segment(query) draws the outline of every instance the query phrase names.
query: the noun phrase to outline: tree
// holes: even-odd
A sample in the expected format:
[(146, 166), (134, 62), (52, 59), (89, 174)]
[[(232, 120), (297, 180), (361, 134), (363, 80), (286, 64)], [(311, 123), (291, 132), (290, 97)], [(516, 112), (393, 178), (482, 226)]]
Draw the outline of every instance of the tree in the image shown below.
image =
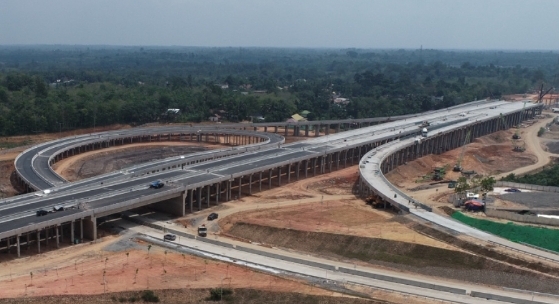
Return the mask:
[(471, 187), (466, 178), (465, 177), (462, 177), (458, 178), (455, 189), (455, 192), (459, 194), (463, 193), (470, 189)]
[(496, 182), (495, 178), (491, 176), (486, 176), (488, 177), (485, 177), (480, 180), (480, 186), (482, 191), (485, 192), (492, 191)]

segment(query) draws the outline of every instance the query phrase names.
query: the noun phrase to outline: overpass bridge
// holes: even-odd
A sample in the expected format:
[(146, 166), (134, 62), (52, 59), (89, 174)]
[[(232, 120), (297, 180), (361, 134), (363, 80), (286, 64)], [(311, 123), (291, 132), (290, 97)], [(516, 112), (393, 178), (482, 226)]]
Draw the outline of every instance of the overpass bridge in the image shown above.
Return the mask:
[[(43, 190), (0, 202), (0, 249), (16, 247), (19, 256), (21, 246), (36, 246), (39, 251), (42, 243), (54, 242), (58, 245), (65, 235), (72, 241), (76, 235), (96, 240), (98, 218), (147, 205), (179, 216), (213, 205), (302, 178), (331, 171), (367, 160), (367, 152), (390, 147), (401, 142), (414, 141), (421, 133), (420, 125), (427, 120), (431, 125), (428, 138), (419, 146), (406, 146), (407, 150), (383, 159), (379, 170), (389, 170), (411, 158), (452, 149), (461, 145), (465, 127), (472, 128), (474, 138), (502, 128), (500, 118), (502, 113), (509, 126), (540, 113), (541, 107), (537, 105), (516, 103), (478, 101), (458, 106), (368, 126), (285, 145), (280, 136), (246, 130), (236, 130), (225, 127), (178, 129), (138, 129), (101, 133), (66, 139), (31, 148), (16, 159), (16, 169), (21, 179), (30, 189)], [(50, 164), (58, 160), (86, 150), (131, 142), (161, 140), (226, 141), (249, 145), (159, 161), (76, 183), (66, 183), (50, 169)], [(64, 205), (67, 210), (37, 217), (35, 211), (50, 207)], [(160, 189), (150, 189), (147, 184), (154, 179), (162, 179), (166, 185)], [(362, 173), (363, 186), (369, 178)], [(379, 191), (370, 185), (366, 191)], [(253, 123), (249, 128), (262, 128)], [(400, 209), (406, 210), (404, 203)]]

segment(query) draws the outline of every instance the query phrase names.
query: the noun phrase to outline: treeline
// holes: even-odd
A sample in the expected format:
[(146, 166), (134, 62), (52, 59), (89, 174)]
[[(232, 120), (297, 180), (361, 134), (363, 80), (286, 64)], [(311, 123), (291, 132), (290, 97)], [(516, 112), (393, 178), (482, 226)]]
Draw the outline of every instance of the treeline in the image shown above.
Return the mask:
[(552, 186), (559, 187), (559, 165), (554, 165), (552, 168), (545, 169), (538, 173), (530, 175), (526, 175), (521, 177), (514, 176), (516, 175), (512, 173), (502, 178), (501, 180), (506, 181), (544, 186)]
[[(429, 50), (389, 51), (226, 48), (98, 48), (53, 46), (49, 47), (0, 47), (0, 135), (9, 135), (51, 132), (119, 123), (140, 124), (157, 121), (198, 122), (206, 120), (212, 115), (217, 114), (230, 121), (241, 121), (260, 114), (267, 121), (283, 121), (293, 114), (308, 110), (308, 120), (337, 119), (400, 115), (441, 108), (481, 98), (498, 98), (504, 94), (528, 92), (540, 83), (553, 81), (556, 54), (539, 53), (485, 52), (449, 52)], [(176, 115), (167, 113), (168, 108), (180, 108), (180, 114)], [(349, 102), (333, 103), (335, 96), (347, 98)]]

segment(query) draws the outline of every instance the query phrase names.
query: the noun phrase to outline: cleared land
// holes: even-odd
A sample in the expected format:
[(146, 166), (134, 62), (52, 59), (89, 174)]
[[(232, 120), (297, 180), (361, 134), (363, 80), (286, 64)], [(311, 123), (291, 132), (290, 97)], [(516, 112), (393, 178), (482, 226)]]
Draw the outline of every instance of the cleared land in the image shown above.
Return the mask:
[(222, 147), (218, 145), (206, 145), (202, 146), (197, 143), (165, 142), (156, 143), (134, 144), (108, 148), (98, 151), (92, 151), (80, 154), (75, 157), (65, 159), (55, 164), (53, 168), (56, 172), (69, 181), (74, 181), (92, 177), (106, 173), (119, 170), (133, 165), (170, 157), (205, 151)]

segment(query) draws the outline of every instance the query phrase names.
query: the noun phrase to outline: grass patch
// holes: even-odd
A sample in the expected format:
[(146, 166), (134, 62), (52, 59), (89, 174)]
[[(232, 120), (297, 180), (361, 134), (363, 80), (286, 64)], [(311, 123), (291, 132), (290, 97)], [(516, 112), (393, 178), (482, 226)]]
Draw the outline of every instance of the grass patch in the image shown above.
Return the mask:
[(476, 228), (499, 236), (515, 242), (522, 242), (534, 245), (543, 248), (559, 252), (559, 230), (530, 226), (518, 225), (511, 222), (505, 224), (481, 219), (472, 218), (467, 216), (460, 212), (456, 212), (451, 216), (455, 219), (468, 225)]

